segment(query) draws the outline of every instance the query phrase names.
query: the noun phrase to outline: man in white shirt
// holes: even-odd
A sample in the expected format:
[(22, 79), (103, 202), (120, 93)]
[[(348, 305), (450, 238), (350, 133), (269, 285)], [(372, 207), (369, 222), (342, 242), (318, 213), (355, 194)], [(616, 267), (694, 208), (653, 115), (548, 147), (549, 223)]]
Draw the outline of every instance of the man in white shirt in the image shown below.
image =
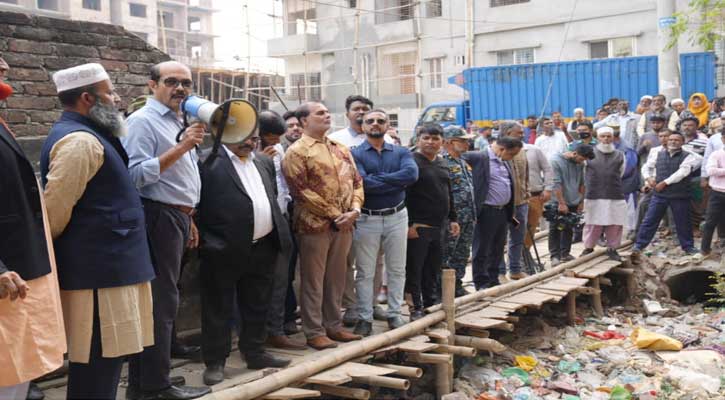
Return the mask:
[(637, 124), (639, 120), (635, 116), (635, 114), (629, 111), (629, 102), (625, 99), (620, 99), (617, 104), (618, 112), (610, 115), (604, 119), (593, 124), (594, 131), (598, 131), (600, 128), (612, 125), (616, 125), (620, 127), (620, 137), (627, 146), (633, 149), (637, 148), (639, 138), (636, 129)]
[(549, 160), (559, 154), (561, 154), (567, 151), (568, 143), (565, 134), (561, 131), (554, 129), (553, 121), (547, 117), (543, 117), (540, 122), (537, 130), (538, 136), (534, 144), (536, 146), (541, 149), (544, 154)]

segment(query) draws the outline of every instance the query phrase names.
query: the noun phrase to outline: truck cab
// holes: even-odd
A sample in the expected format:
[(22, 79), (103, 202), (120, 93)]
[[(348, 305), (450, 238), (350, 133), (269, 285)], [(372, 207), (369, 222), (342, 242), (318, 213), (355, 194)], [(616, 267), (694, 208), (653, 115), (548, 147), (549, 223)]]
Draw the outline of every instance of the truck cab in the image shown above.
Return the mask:
[(422, 124), (432, 122), (437, 123), (444, 127), (451, 125), (465, 126), (466, 119), (469, 119), (469, 114), (467, 105), (468, 101), (444, 101), (429, 104), (423, 111), (420, 116), (416, 125), (416, 128)]

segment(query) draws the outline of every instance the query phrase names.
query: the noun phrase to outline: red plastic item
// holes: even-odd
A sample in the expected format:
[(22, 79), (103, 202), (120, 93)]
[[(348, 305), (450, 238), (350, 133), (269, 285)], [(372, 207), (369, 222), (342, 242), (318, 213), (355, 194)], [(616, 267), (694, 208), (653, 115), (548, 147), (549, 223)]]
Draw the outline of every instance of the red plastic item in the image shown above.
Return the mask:
[(582, 331), (584, 335), (601, 340), (622, 339), (626, 338), (625, 336), (615, 331), (596, 332), (592, 331), (586, 331)]

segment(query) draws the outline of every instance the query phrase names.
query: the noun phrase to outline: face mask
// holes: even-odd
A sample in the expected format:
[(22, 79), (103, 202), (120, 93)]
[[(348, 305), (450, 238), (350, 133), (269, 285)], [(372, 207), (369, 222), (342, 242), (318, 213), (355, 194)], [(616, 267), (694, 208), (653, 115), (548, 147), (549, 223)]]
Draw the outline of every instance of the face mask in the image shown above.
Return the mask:
[(0, 100), (4, 100), (11, 96), (13, 93), (13, 88), (9, 85), (5, 83), (1, 82), (0, 83)]

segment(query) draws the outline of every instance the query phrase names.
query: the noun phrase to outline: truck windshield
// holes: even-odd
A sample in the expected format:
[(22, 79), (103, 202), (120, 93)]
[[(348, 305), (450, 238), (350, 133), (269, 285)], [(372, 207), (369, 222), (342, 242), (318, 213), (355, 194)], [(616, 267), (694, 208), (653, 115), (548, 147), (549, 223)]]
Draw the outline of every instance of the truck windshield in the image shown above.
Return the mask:
[(456, 110), (454, 106), (450, 107), (433, 107), (428, 109), (423, 116), (422, 122), (456, 122)]

